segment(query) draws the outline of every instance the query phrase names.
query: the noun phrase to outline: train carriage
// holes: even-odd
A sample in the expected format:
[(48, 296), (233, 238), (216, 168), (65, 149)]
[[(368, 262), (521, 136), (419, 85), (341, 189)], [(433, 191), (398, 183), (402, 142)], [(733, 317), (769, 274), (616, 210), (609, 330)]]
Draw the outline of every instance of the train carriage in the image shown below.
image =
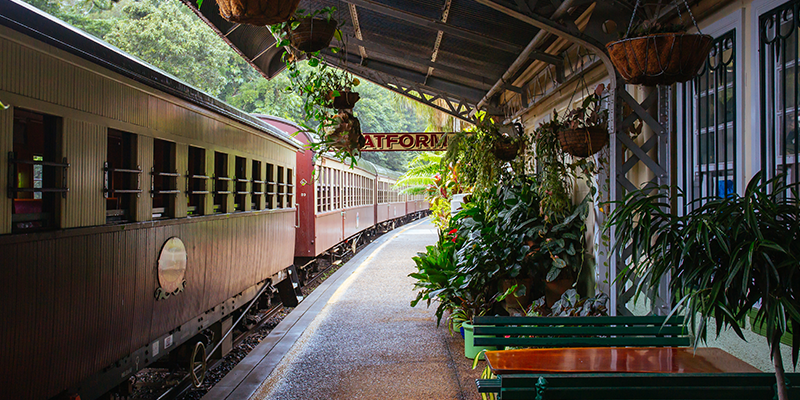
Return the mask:
[(406, 214), (406, 195), (400, 194), (400, 190), (394, 186), (401, 174), (381, 167), (376, 166), (377, 172), (377, 187), (376, 210), (376, 221), (380, 223), (395, 219), (404, 217)]
[(12, 106), (0, 112), (0, 281), (0, 300), (7, 308), (0, 334), (0, 398), (43, 398), (76, 393), (89, 400), (98, 396), (165, 354), (192, 340), (198, 333), (218, 323), (255, 296), (259, 288), (283, 280), (293, 263), (296, 210), (294, 206), (295, 154), (301, 144), (278, 129), (238, 111), (117, 50), (19, 1), (0, 2), (0, 100)]
[[(298, 204), (301, 214), (295, 247), (295, 255), (298, 259), (297, 263), (301, 265), (305, 262), (326, 252), (349, 238), (375, 226), (375, 197), (376, 173), (375, 166), (363, 160), (354, 168), (326, 155), (322, 155), (314, 162), (312, 151), (306, 150), (297, 153)], [(274, 116), (258, 115), (256, 116), (283, 130), (288, 134), (297, 134), (297, 138), (306, 145), (310, 139), (295, 123)]]

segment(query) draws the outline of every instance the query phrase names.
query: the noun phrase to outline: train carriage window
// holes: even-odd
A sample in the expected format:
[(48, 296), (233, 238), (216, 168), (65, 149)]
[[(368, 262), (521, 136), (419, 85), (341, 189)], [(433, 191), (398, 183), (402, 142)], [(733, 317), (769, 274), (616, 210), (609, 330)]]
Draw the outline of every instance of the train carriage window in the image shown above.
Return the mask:
[(251, 203), (251, 210), (262, 210), (262, 204), (261, 200), (264, 195), (265, 180), (262, 175), (262, 163), (253, 159), (252, 164)]
[(336, 170), (335, 191), (336, 200), (335, 209), (342, 209), (342, 190), (341, 192), (342, 184), (342, 175), (343, 175), (341, 170)]
[(285, 177), (284, 173), (285, 169), (281, 166), (277, 166), (277, 185), (276, 204), (276, 208), (285, 208), (285, 196), (284, 198), (285, 190)]
[(347, 172), (343, 173), (344, 180), (343, 187), (344, 196), (342, 207), (345, 208), (352, 206), (351, 195), (351, 174)]
[(322, 211), (321, 207), (322, 207), (322, 167), (316, 167), (317, 176), (317, 180), (315, 185), (316, 189), (315, 191), (316, 199), (315, 198), (316, 206), (316, 212), (318, 213)]
[(12, 198), (12, 232), (19, 232), (57, 228), (56, 212), (60, 196), (66, 194), (67, 189), (63, 178), (68, 166), (66, 160), (59, 158), (60, 118), (15, 108), (13, 130), (13, 151), (8, 156), (10, 181), (9, 194)]
[(187, 192), (187, 199), (188, 205), (187, 210), (189, 215), (202, 215), (204, 211), (204, 204), (209, 193), (207, 181), (211, 178), (207, 175), (206, 164), (206, 154), (205, 149), (189, 146), (188, 153)]
[(275, 208), (276, 187), (274, 165), (268, 163), (267, 165), (266, 180), (267, 184), (266, 195), (266, 208), (271, 209)]
[(134, 212), (135, 196), (141, 196), (141, 169), (135, 162), (137, 158), (136, 153), (136, 135), (108, 128), (107, 141), (107, 160), (104, 166), (104, 195), (106, 199), (106, 223), (121, 223), (131, 221)]
[(331, 168), (326, 168), (325, 200), (325, 211), (332, 211), (333, 201), (332, 186), (333, 178), (333, 174)]
[(286, 207), (290, 208), (294, 207), (293, 198), (294, 191), (293, 176), (293, 169), (287, 169), (286, 183)]
[(236, 156), (235, 159), (235, 181), (234, 185), (235, 191), (234, 211), (245, 211), (248, 191), (248, 184), (250, 181), (248, 178), (246, 169), (247, 165), (247, 161), (245, 158)]
[(232, 194), (231, 187), (232, 178), (228, 176), (228, 155), (224, 153), (215, 152), (215, 172), (214, 197), (213, 213), (223, 213), (228, 212), (228, 199), (230, 194)]
[(175, 217), (175, 197), (179, 192), (177, 188), (177, 180), (180, 175), (176, 170), (176, 148), (175, 143), (157, 139), (154, 139), (153, 158), (154, 162), (151, 172), (152, 177), (151, 181), (152, 215), (152, 219), (159, 219)]

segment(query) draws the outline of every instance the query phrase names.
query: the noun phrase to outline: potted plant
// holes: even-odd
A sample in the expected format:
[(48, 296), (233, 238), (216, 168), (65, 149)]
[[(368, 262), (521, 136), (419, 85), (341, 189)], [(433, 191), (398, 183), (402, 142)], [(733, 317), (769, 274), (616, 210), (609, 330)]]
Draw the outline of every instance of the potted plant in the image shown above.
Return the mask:
[[(800, 258), (797, 249), (800, 244), (800, 204), (797, 184), (786, 187), (783, 176), (766, 182), (759, 173), (748, 184), (744, 194), (702, 199), (692, 210), (682, 216), (669, 213), (671, 203), (667, 188), (657, 191), (634, 191), (616, 205), (607, 222), (607, 227), (616, 227), (615, 249), (619, 251), (629, 244), (633, 246), (632, 263), (620, 276), (639, 276), (638, 293), (655, 293), (665, 278), (677, 298), (672, 313), (685, 308), (693, 333), (704, 341), (707, 334), (707, 320), (714, 318), (718, 335), (725, 326), (731, 328), (743, 339), (740, 324), (751, 310), (756, 309), (756, 325), (764, 325), (775, 369), (779, 399), (787, 400), (780, 342), (783, 332), (800, 325), (800, 281), (797, 274)], [(800, 341), (795, 334), (792, 344), (793, 364), (797, 364)]]
[(490, 151), (497, 159), (504, 162), (513, 160), (518, 156), (520, 151), (523, 147), (524, 138), (522, 125), (518, 123), (514, 123), (504, 124), (500, 123), (500, 117), (483, 115), (480, 119), (476, 126), (478, 133), (489, 141)]
[(352, 114), (352, 110), (348, 109), (343, 109), (332, 117), (332, 123), (324, 128), (325, 135), (323, 143), (327, 144), (330, 148), (346, 152), (353, 154), (364, 147), (366, 143), (366, 139), (361, 132), (360, 121)]
[(605, 90), (605, 85), (601, 84), (596, 87), (595, 91), (586, 97), (580, 106), (570, 111), (564, 116), (562, 129), (558, 131), (558, 138), (562, 149), (567, 153), (577, 157), (588, 157), (598, 152), (609, 143), (608, 124), (608, 110), (602, 108), (602, 95)]
[(304, 53), (314, 53), (329, 47), (330, 43), (335, 36), (341, 40), (341, 33), (338, 29), (338, 23), (333, 17), (334, 12), (336, 11), (336, 7), (327, 7), (307, 13), (301, 9), (296, 11), (294, 16), (289, 19), (273, 25), (270, 28), (273, 33), (276, 37), (278, 47), (283, 46), (291, 45), (292, 48)]
[[(258, 26), (267, 26), (282, 23), (289, 20), (297, 8), (300, 0), (217, 0), (220, 16), (229, 21), (235, 23), (241, 23)], [(203, 4), (203, 0), (197, 0), (197, 9), (199, 10)]]
[[(612, 63), (623, 78), (630, 84), (639, 84), (647, 86), (668, 85), (678, 82), (685, 82), (695, 77), (707, 58), (714, 38), (708, 35), (684, 33), (685, 27), (681, 24), (662, 24), (656, 21), (645, 21), (631, 30), (633, 20), (636, 16), (635, 10), (629, 28), (621, 40), (615, 41), (606, 45)], [(684, 5), (690, 16), (692, 14), (684, 0)]]
[[(350, 108), (337, 112), (331, 112), (336, 98), (341, 97), (344, 90), (349, 90), (361, 82), (350, 74), (325, 63), (319, 51), (308, 53), (301, 52), (294, 48), (287, 36), (289, 32), (299, 21), (290, 21), (272, 27), (273, 32), (280, 40), (279, 45), (286, 48), (283, 58), (291, 85), (286, 90), (295, 93), (303, 99), (303, 112), (305, 121), (299, 122), (302, 128), (317, 139), (308, 146), (313, 150), (319, 152), (333, 151), (337, 157), (343, 160), (348, 159), (354, 166), (357, 161), (358, 151), (365, 145), (366, 140), (361, 133), (360, 123)], [(334, 8), (319, 11), (331, 14)], [(306, 68), (302, 68), (303, 63)]]

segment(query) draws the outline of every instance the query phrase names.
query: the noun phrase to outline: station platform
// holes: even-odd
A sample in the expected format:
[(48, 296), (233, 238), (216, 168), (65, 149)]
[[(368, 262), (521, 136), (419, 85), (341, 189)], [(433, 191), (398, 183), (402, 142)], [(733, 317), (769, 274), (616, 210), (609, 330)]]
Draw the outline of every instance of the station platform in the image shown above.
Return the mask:
[(472, 361), (463, 356), (463, 338), (450, 336), (445, 325), (436, 326), (435, 307), (427, 308), (422, 303), (413, 309), (409, 304), (415, 297), (414, 280), (407, 275), (416, 270), (412, 257), (437, 241), (436, 229), (428, 218), (391, 231), (369, 245), (331, 276), (296, 308), (233, 370), (205, 396), (203, 400), (242, 399), (327, 399), (480, 399), (474, 380), (479, 377), (482, 367), (472, 370)]

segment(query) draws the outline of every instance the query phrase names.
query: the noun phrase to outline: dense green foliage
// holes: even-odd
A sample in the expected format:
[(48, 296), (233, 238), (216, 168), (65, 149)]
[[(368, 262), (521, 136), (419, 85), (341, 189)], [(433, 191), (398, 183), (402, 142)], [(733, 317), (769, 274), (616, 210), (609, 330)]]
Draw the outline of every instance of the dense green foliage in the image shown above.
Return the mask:
[[(420, 290), (412, 306), (425, 299), (429, 305), (433, 299), (440, 301), (436, 313), (440, 319), (446, 310), (460, 319), (467, 320), (490, 311), (496, 302), (511, 293), (502, 289), (502, 280), (518, 278), (534, 278), (536, 295), (541, 296), (544, 292), (544, 283), (560, 277), (576, 278), (583, 263), (585, 220), (589, 206), (585, 201), (576, 207), (573, 213), (561, 220), (545, 220), (540, 213), (540, 202), (535, 177), (522, 176), (508, 182), (495, 185), (489, 190), (473, 195), (472, 201), (464, 205), (464, 209), (452, 218), (447, 230), (441, 230), (439, 243), (414, 257), (419, 271), (410, 275), (417, 280), (416, 288)], [(515, 295), (522, 296), (526, 293), (518, 288)]]
[[(262, 77), (225, 43), (187, 7), (177, 0), (122, 0), (117, 3), (102, 0), (25, 0), (30, 4), (63, 20), (151, 64), (197, 88), (247, 112), (268, 114), (302, 122), (302, 100), (296, 95), (286, 91), (289, 82), (284, 73), (269, 81)], [(424, 131), (427, 125), (425, 117), (414, 112), (399, 95), (363, 80), (358, 89), (362, 97), (354, 110), (364, 132), (395, 132)], [(414, 154), (406, 152), (364, 153), (363, 158), (390, 169), (402, 170)]]
[[(714, 318), (718, 335), (728, 325), (743, 339), (740, 323), (753, 308), (757, 309), (755, 324), (765, 326), (777, 373), (783, 374), (779, 340), (790, 324), (795, 328), (800, 321), (800, 261), (797, 250), (800, 245), (800, 204), (797, 186), (787, 187), (783, 185), (783, 176), (764, 183), (759, 173), (749, 183), (743, 196), (735, 194), (721, 198), (707, 198), (692, 204), (693, 209), (681, 217), (669, 213), (671, 200), (667, 194), (668, 188), (655, 192), (643, 190), (630, 193), (617, 207), (608, 219), (609, 226), (616, 226), (616, 249), (621, 249), (630, 243), (633, 248), (632, 266), (625, 273), (640, 277), (637, 293), (654, 294), (665, 279), (679, 299), (673, 312), (686, 308), (688, 316), (701, 316), (699, 324), (692, 318), (692, 332), (705, 339), (707, 331), (706, 320)], [(800, 336), (795, 333), (792, 345), (795, 365), (800, 351)]]

